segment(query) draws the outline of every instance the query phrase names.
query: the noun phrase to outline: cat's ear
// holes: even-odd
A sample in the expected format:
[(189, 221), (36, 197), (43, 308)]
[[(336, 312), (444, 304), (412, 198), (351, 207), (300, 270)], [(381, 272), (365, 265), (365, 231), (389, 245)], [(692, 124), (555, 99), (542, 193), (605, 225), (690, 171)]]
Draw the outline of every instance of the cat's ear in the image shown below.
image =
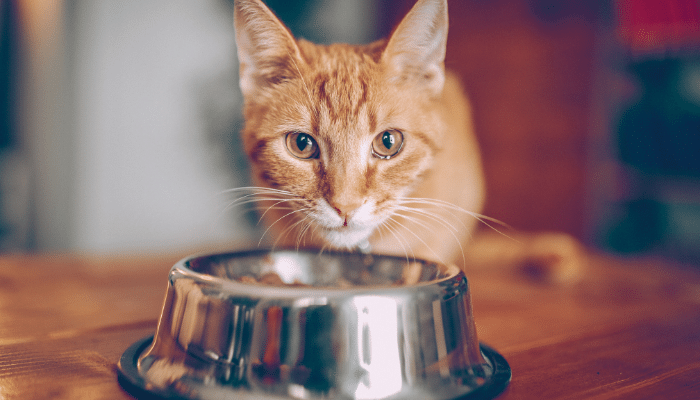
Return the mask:
[(240, 84), (243, 95), (247, 97), (253, 95), (259, 88), (276, 84), (293, 78), (299, 74), (296, 64), (301, 61), (299, 49), (291, 33), (266, 5), (259, 0), (234, 0), (234, 21), (240, 69)]
[(445, 78), (444, 63), (446, 49), (448, 26), (447, 0), (419, 0), (398, 26), (390, 38), (386, 48), (382, 55), (382, 61), (389, 69), (389, 73), (398, 81), (411, 80), (418, 84), (423, 85), (433, 94), (439, 94), (442, 90)]

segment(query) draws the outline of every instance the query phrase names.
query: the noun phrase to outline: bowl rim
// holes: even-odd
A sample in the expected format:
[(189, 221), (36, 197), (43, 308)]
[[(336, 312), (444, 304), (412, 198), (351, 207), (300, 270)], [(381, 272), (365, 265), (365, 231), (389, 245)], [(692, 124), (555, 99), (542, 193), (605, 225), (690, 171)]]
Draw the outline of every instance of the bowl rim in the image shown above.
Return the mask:
[(265, 284), (255, 284), (245, 283), (200, 272), (189, 267), (192, 260), (219, 257), (238, 257), (273, 253), (294, 252), (320, 256), (325, 254), (333, 256), (347, 254), (355, 256), (361, 256), (365, 254), (339, 250), (325, 251), (321, 253), (313, 249), (262, 248), (250, 250), (236, 250), (217, 252), (209, 252), (197, 253), (183, 258), (176, 262), (169, 272), (169, 279), (172, 284), (179, 278), (190, 279), (211, 288), (215, 288), (232, 295), (241, 296), (249, 296), (259, 298), (286, 298), (321, 297), (328, 298), (361, 295), (390, 295), (399, 296), (432, 288), (440, 288), (452, 282), (458, 284), (467, 280), (463, 271), (454, 264), (443, 264), (438, 262), (412, 257), (408, 258), (389, 254), (366, 254), (367, 256), (414, 262), (418, 262), (435, 265), (439, 268), (444, 268), (443, 277), (408, 285), (384, 284), (355, 286), (351, 287), (323, 286), (284, 286)]

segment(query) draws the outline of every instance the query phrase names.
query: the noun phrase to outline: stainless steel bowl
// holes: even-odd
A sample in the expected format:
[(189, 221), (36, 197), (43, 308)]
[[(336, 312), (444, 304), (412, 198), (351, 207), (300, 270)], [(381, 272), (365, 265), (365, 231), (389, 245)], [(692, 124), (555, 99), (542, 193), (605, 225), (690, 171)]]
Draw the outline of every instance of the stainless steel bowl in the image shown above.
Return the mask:
[(253, 251), (190, 257), (179, 262), (171, 269), (164, 306), (155, 336), (135, 343), (124, 354), (119, 364), (122, 382), (128, 389), (168, 398), (219, 399), (452, 399), (492, 397), (501, 392), (509, 382), (511, 373), (507, 363), (499, 354), (477, 341), (467, 280), (459, 269), (419, 260), (389, 256), (301, 251)]

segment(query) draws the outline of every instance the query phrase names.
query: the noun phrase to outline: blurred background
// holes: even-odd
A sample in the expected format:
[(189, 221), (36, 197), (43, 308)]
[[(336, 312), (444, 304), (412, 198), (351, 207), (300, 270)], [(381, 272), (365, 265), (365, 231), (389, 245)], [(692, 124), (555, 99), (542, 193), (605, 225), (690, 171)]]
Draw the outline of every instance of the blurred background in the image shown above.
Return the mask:
[[(231, 0), (122, 0), (0, 0), (0, 251), (116, 252), (169, 251), (232, 243), (261, 234), (242, 213), (225, 209), (232, 197), (222, 191), (247, 184), (245, 159), (238, 144), (242, 102), (238, 86)], [(630, 255), (660, 255), (696, 265), (700, 260), (700, 95), (700, 0), (450, 0), (450, 33), (446, 65), (460, 74), (472, 101), (477, 134), (483, 151), (488, 193), (485, 213), (524, 231), (564, 231), (601, 250)], [(321, 43), (340, 41), (360, 44), (387, 35), (415, 0), (267, 0), (296, 35)]]

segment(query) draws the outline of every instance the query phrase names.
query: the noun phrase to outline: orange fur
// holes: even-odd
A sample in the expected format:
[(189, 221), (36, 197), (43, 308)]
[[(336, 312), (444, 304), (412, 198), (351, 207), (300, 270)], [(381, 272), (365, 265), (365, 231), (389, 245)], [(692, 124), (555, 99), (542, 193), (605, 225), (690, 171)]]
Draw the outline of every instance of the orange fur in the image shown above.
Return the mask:
[[(484, 199), (484, 185), (478, 148), (471, 121), (468, 101), (456, 77), (443, 69), (447, 34), (447, 0), (419, 0), (389, 38), (364, 46), (337, 44), (322, 46), (294, 39), (289, 31), (260, 0), (236, 0), (234, 14), (240, 64), (241, 86), (245, 98), (243, 142), (251, 161), (254, 182), (260, 189), (256, 190), (266, 221), (280, 246), (357, 247), (369, 244), (374, 251), (462, 264), (464, 257), (463, 245), (468, 242), (477, 220), (472, 213), (480, 212)], [(404, 141), (399, 153), (387, 160), (373, 154), (373, 141), (386, 131), (403, 133)], [(287, 137), (290, 133), (302, 133), (314, 139), (318, 152), (316, 157), (301, 159), (296, 156)]]

